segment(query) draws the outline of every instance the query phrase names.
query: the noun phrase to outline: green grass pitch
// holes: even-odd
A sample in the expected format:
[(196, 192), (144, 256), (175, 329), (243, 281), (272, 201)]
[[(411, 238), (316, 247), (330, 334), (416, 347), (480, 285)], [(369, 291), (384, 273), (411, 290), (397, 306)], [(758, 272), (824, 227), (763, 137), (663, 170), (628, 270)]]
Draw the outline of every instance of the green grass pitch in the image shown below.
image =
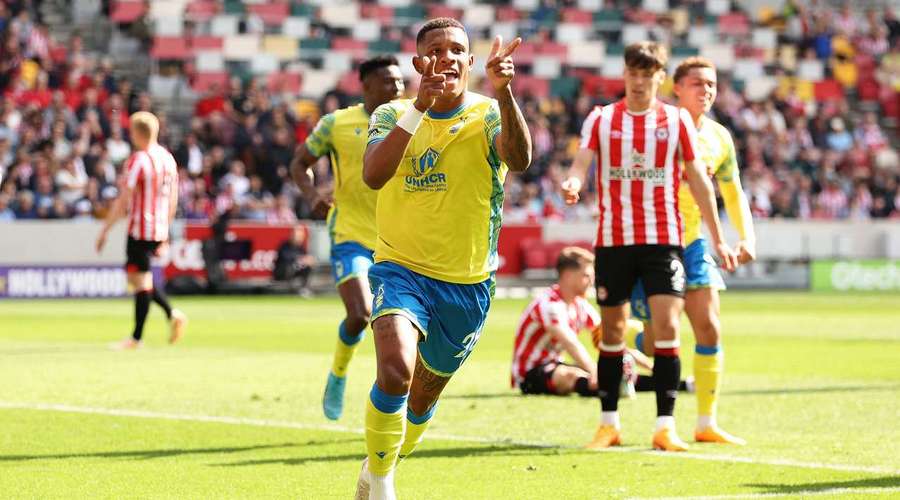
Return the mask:
[[(192, 320), (182, 345), (166, 346), (166, 326), (159, 308), (152, 309), (143, 351), (111, 353), (105, 345), (126, 336), (131, 323), (131, 301), (4, 301), (0, 311), (0, 498), (351, 498), (363, 452), (363, 405), (374, 376), (374, 355), (368, 336), (350, 368), (345, 416), (335, 424), (322, 417), (320, 399), (343, 306), (334, 298), (308, 300), (286, 297), (173, 298)], [(625, 446), (615, 451), (591, 452), (580, 448), (591, 437), (600, 413), (598, 401), (578, 398), (522, 397), (509, 388), (508, 373), (513, 331), (525, 301), (496, 300), (478, 347), (448, 388), (424, 443), (397, 471), (398, 494), (405, 499), (492, 499), (714, 497), (731, 498), (806, 497), (863, 498), (900, 496), (900, 296), (730, 292), (722, 295), (726, 374), (719, 419), (724, 428), (750, 441), (744, 448), (697, 444), (686, 454), (661, 454), (648, 450), (655, 411), (651, 394), (621, 402)], [(676, 412), (681, 436), (690, 441), (695, 414), (694, 396), (680, 396)], [(691, 334), (685, 330), (683, 374), (691, 372)]]

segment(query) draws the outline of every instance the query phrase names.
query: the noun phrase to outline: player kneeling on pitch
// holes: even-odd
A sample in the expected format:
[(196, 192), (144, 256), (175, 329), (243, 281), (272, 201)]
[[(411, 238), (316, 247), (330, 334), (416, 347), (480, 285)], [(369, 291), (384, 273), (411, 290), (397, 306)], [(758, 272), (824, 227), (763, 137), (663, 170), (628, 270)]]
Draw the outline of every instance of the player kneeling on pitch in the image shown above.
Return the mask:
[[(600, 315), (587, 299), (586, 294), (594, 282), (594, 256), (590, 251), (577, 247), (567, 247), (562, 250), (557, 260), (558, 282), (531, 302), (522, 315), (516, 333), (511, 376), (511, 385), (521, 390), (523, 394), (541, 394), (568, 395), (574, 392), (586, 397), (598, 397), (598, 388), (596, 366), (584, 345), (578, 340), (578, 333), (585, 330), (591, 331), (593, 344), (599, 348), (601, 338)], [(651, 376), (637, 374), (637, 366), (652, 372), (652, 363), (635, 345), (641, 342), (643, 324), (639, 321), (628, 320), (626, 338), (630, 347), (625, 357), (620, 394), (632, 397), (636, 390), (654, 391)], [(575, 363), (570, 364), (563, 361), (563, 353), (567, 353)], [(678, 389), (687, 390), (690, 384), (682, 382)]]

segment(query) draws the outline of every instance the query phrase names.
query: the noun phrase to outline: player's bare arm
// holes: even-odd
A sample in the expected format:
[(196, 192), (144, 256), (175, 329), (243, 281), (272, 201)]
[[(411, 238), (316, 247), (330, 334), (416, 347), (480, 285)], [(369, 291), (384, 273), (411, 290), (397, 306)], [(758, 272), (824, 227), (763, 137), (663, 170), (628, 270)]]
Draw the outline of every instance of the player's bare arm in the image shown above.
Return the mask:
[(296, 149), (291, 163), (290, 170), (293, 180), (300, 190), (304, 198), (310, 206), (314, 216), (322, 218), (326, 216), (333, 202), (330, 194), (319, 193), (314, 184), (314, 175), (311, 167), (318, 161), (318, 157), (314, 156), (308, 149), (305, 144), (300, 144)]
[(713, 246), (721, 261), (724, 268), (729, 271), (733, 271), (737, 264), (737, 259), (734, 253), (725, 241), (721, 223), (717, 211), (713, 185), (703, 164), (698, 158), (686, 163), (686, 171), (689, 188), (696, 201), (701, 212), (701, 216), (710, 232)]
[[(379, 190), (395, 173), (412, 136), (411, 132), (403, 128), (399, 121), (384, 140), (368, 146), (364, 155), (363, 178), (364, 182), (372, 189)], [(422, 75), (417, 96), (414, 102), (414, 109), (409, 109), (407, 113), (419, 113), (419, 119), (432, 107), (437, 99), (444, 93), (446, 75), (435, 73), (435, 65), (439, 57), (416, 56), (413, 61), (416, 68)]]
[(98, 253), (104, 248), (109, 231), (114, 226), (116, 222), (127, 214), (127, 207), (132, 196), (132, 189), (128, 187), (124, 179), (119, 186), (119, 194), (112, 204), (96, 241), (96, 249)]
[(501, 131), (497, 140), (497, 149), (501, 158), (513, 171), (522, 172), (526, 170), (530, 164), (532, 152), (530, 132), (524, 117), (514, 98), (510, 84), (515, 72), (514, 62), (511, 56), (521, 43), (521, 38), (517, 38), (501, 49), (503, 37), (497, 36), (494, 41), (486, 66), (486, 74), (494, 90), (499, 105), (501, 118)]
[(570, 205), (578, 202), (588, 170), (594, 158), (594, 152), (586, 148), (582, 148), (577, 152), (572, 165), (568, 171), (568, 177), (561, 185), (565, 203)]
[(596, 373), (596, 365), (590, 356), (583, 344), (579, 341), (575, 332), (568, 328), (564, 328), (559, 326), (549, 326), (547, 330), (562, 346), (565, 351), (570, 355), (578, 366), (591, 374)]

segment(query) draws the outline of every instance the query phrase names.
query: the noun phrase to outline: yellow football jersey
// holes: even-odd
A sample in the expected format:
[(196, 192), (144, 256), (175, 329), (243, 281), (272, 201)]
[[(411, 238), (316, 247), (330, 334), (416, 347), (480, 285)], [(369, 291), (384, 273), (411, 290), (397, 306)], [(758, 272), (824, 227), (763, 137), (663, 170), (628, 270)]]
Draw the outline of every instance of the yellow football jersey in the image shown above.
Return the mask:
[[(377, 231), (375, 262), (390, 261), (437, 280), (460, 284), (478, 283), (490, 278), (498, 266), (497, 248), (504, 195), (503, 185), (507, 170), (494, 146), (494, 140), (500, 132), (500, 113), (496, 100), (468, 91), (464, 104), (455, 110), (444, 113), (427, 112), (410, 142), (395, 175), (380, 190), (376, 209)], [(409, 105), (410, 100), (400, 100), (380, 106), (373, 114), (369, 129), (369, 144), (384, 140)]]
[(377, 192), (369, 188), (362, 180), (362, 169), (369, 117), (362, 103), (338, 110), (321, 118), (313, 131), (308, 137), (305, 144), (310, 153), (318, 157), (329, 153), (334, 177), (334, 204), (328, 214), (327, 221), (333, 245), (350, 241), (356, 242), (370, 249), (374, 249), (376, 240), (375, 227), (375, 212)]
[[(743, 212), (738, 205), (738, 193), (742, 190), (735, 148), (731, 135), (725, 127), (710, 118), (702, 117), (698, 129), (698, 156), (706, 166), (708, 173), (716, 179), (723, 197), (729, 217), (743, 240), (746, 236), (744, 232)], [(701, 236), (701, 213), (687, 183), (683, 182), (679, 190), (679, 205), (683, 220), (684, 244), (687, 246)]]

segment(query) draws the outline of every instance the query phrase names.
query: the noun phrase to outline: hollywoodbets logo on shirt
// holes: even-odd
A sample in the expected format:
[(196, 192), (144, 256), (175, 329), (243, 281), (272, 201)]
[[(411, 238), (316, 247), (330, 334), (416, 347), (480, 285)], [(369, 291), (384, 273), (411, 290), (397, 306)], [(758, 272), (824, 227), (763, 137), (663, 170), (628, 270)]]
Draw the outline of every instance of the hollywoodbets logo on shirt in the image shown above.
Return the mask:
[(432, 148), (428, 148), (421, 156), (414, 156), (410, 159), (412, 168), (413, 175), (407, 175), (404, 179), (404, 192), (443, 192), (447, 190), (447, 177), (445, 173), (438, 172), (434, 172), (439, 159), (439, 153)]
[(665, 170), (657, 168), (645, 169), (645, 154), (633, 150), (631, 156), (631, 165), (618, 167), (613, 165), (610, 169), (609, 176), (610, 180), (625, 181), (642, 181), (661, 186), (665, 184)]

